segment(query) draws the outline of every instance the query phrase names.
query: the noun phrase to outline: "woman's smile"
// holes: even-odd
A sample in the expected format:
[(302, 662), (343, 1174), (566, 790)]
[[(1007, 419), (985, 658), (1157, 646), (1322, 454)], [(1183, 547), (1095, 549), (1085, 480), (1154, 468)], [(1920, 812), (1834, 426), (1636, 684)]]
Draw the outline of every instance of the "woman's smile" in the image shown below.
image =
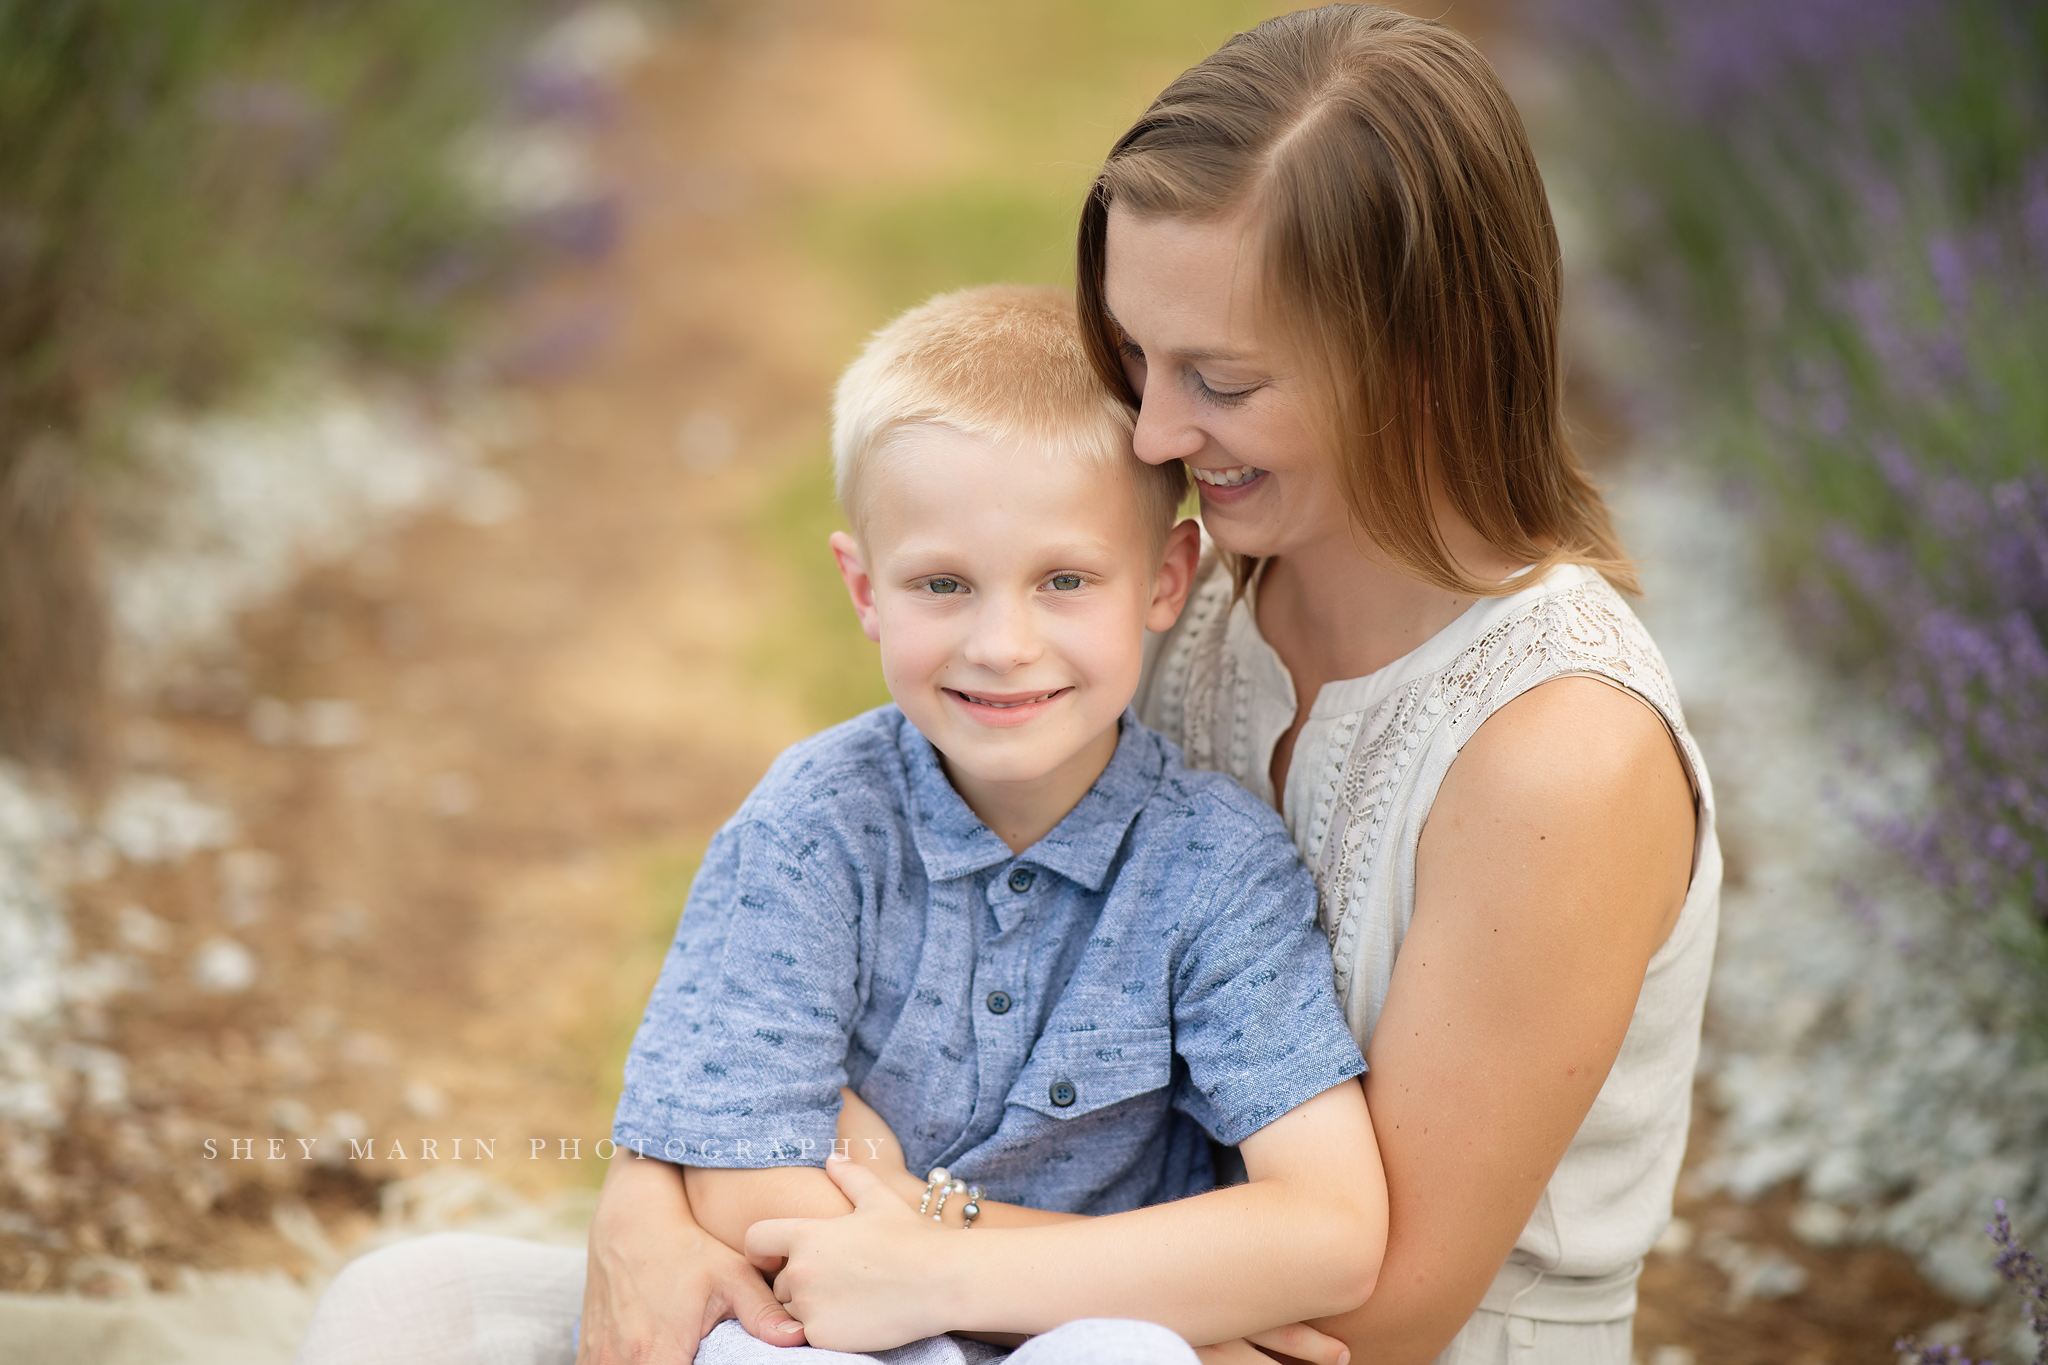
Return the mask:
[(1247, 464), (1218, 470), (1210, 470), (1190, 465), (1189, 469), (1196, 481), (1209, 488), (1230, 488), (1243, 486), (1262, 476), (1266, 471)]

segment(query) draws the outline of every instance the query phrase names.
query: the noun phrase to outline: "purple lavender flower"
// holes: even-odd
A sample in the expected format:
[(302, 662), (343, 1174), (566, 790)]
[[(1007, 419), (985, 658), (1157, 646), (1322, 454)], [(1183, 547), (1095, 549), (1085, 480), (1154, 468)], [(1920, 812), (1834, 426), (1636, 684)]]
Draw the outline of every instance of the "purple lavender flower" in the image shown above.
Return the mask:
[(593, 261), (606, 257), (615, 249), (623, 231), (623, 209), (616, 197), (606, 196), (575, 201), (530, 215), (520, 225), (524, 235), (545, 248), (578, 260)]
[(1887, 612), (1895, 624), (1893, 703), (1934, 745), (1944, 798), (1923, 827), (1890, 832), (1886, 840), (1934, 883), (1962, 890), (1981, 905), (2016, 896), (2048, 928), (2048, 712), (2048, 647), (2043, 644), (2043, 624), (2048, 622), (2048, 476), (2001, 482), (1990, 495), (1957, 478), (1927, 479), (1893, 446), (1874, 456), (1892, 491), (1922, 508), (1924, 526), (1947, 550), (1934, 574), (1906, 546), (1879, 546), (1837, 526), (1825, 537), (1825, 551), (1851, 593)]
[(510, 105), (515, 114), (528, 119), (602, 125), (617, 115), (618, 97), (601, 82), (581, 74), (528, 63), (514, 73), (510, 91)]
[[(2048, 1276), (2035, 1254), (2017, 1239), (2009, 1222), (2004, 1199), (1996, 1200), (1994, 1220), (1984, 1228), (1999, 1249), (1995, 1265), (2000, 1276), (2019, 1291), (2025, 1316), (2038, 1344), (2034, 1365), (2048, 1365)], [(1937, 1346), (1925, 1344), (1909, 1334), (1895, 1341), (1895, 1350), (1912, 1365), (1996, 1365), (1992, 1360), (1974, 1361), (1954, 1345)]]
[(1934, 1345), (1921, 1342), (1910, 1334), (1896, 1339), (1894, 1346), (1902, 1361), (1915, 1365), (1997, 1365), (1996, 1361), (1989, 1359), (1978, 1361), (1966, 1355), (1959, 1347), (1952, 1345)]
[(2013, 1232), (2002, 1198), (1996, 1202), (1994, 1220), (1986, 1229), (2000, 1250), (1995, 1263), (2000, 1275), (2019, 1289), (2029, 1325), (2039, 1344), (2035, 1365), (2048, 1365), (2048, 1275), (2033, 1252), (2017, 1240)]
[(1583, 128), (1580, 156), (1605, 157), (1618, 269), (1687, 346), (1668, 387), (1752, 419), (1743, 446), (1804, 616), (1878, 669), (1897, 713), (1935, 754), (1936, 797), (1925, 820), (1895, 822), (1878, 834), (1965, 912), (2018, 910), (2048, 933), (2048, 408), (2035, 395), (2048, 308), (2048, 24), (2021, 0), (1538, 0), (1549, 31), (1582, 56), (1583, 90), (1607, 104)]

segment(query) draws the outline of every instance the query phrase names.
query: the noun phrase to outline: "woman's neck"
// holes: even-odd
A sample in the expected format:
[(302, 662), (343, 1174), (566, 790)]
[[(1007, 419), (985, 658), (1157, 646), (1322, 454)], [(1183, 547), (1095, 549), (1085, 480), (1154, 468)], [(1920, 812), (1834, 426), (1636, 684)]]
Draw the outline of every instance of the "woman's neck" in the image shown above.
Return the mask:
[[(1279, 653), (1293, 675), (1300, 705), (1308, 706), (1320, 684), (1370, 674), (1416, 649), (1456, 619), (1477, 599), (1422, 580), (1395, 565), (1362, 535), (1345, 534), (1317, 540), (1266, 562), (1258, 585), (1257, 614), (1261, 634)], [(1453, 558), (1468, 576), (1483, 581), (1499, 581), (1520, 567), (1489, 545), (1455, 514), (1438, 520)]]
[[(1477, 600), (1419, 579), (1397, 567), (1364, 536), (1347, 532), (1300, 545), (1265, 562), (1258, 582), (1256, 612), (1260, 634), (1277, 653), (1293, 681), (1297, 708), (1294, 722), (1276, 743), (1268, 768), (1276, 806), (1282, 806), (1294, 743), (1323, 685), (1373, 673), (1418, 648), (1463, 614)], [(1455, 562), (1470, 578), (1498, 582), (1522, 566), (1486, 543), (1462, 517), (1440, 505), (1437, 523)]]

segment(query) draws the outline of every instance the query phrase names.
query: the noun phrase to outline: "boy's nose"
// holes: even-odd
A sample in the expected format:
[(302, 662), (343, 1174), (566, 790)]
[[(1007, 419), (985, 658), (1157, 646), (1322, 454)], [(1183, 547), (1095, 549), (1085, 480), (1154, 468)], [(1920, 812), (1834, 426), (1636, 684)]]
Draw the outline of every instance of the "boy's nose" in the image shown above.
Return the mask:
[(1000, 674), (1035, 661), (1042, 649), (1027, 606), (990, 593), (976, 614), (965, 650), (967, 662)]

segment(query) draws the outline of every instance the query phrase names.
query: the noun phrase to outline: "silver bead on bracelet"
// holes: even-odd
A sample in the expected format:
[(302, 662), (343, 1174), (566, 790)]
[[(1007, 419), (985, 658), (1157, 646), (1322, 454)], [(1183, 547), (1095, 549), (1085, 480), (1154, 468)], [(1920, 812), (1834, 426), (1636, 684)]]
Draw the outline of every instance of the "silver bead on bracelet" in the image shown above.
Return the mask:
[[(932, 1199), (934, 1194), (951, 1182), (950, 1173), (943, 1167), (935, 1167), (928, 1173), (926, 1190), (919, 1208), (919, 1215), (932, 1213)], [(942, 1209), (944, 1197), (942, 1193), (940, 1200)]]
[(971, 1226), (980, 1213), (981, 1189), (954, 1178), (944, 1167), (935, 1167), (928, 1174), (925, 1194), (919, 1206), (919, 1215), (929, 1215), (933, 1221), (943, 1222), (943, 1211), (949, 1198), (957, 1194), (965, 1196), (966, 1202), (962, 1207), (963, 1229)]

